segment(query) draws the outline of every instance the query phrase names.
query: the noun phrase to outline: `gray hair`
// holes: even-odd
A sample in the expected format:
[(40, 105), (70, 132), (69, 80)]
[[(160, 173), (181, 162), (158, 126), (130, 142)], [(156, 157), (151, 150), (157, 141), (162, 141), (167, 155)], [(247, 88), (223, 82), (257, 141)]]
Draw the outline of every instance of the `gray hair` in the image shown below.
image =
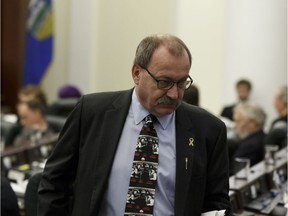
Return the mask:
[(239, 103), (234, 109), (234, 111), (240, 112), (246, 120), (252, 119), (253, 120), (257, 123), (259, 127), (263, 128), (265, 124), (266, 118), (266, 114), (262, 108), (258, 105), (250, 103)]
[(186, 51), (188, 55), (191, 68), (192, 60), (191, 54), (188, 48), (182, 40), (175, 36), (166, 34), (162, 35), (163, 34), (155, 34), (157, 35), (152, 35), (145, 38), (141, 41), (136, 50), (135, 58), (134, 61), (134, 65), (138, 65), (142, 67), (147, 67), (153, 54), (156, 49), (163, 45), (168, 48), (169, 53), (175, 56), (179, 56), (183, 55), (183, 51)]

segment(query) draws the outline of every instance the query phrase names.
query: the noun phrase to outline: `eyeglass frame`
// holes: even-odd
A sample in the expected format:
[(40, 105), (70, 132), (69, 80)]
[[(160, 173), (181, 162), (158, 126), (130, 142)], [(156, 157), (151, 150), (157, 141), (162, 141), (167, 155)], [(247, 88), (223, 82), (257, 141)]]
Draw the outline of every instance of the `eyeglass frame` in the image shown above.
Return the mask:
[[(139, 65), (140, 67), (146, 71), (147, 71), (147, 72), (154, 80), (155, 82), (156, 80), (158, 89), (166, 90), (170, 90), (175, 84), (176, 82), (177, 87), (177, 88), (182, 89), (184, 90), (189, 88), (192, 84), (193, 83), (193, 79), (192, 79), (189, 74), (185, 81), (181, 80), (183, 81), (174, 82), (176, 81), (168, 80), (164, 80), (158, 79), (154, 76), (152, 72), (151, 72), (145, 67), (143, 67)], [(168, 85), (167, 88), (163, 88), (159, 87), (159, 82), (162, 82), (160, 81), (164, 82), (163, 81), (169, 83), (170, 83), (171, 86)], [(188, 82), (186, 81), (190, 81), (189, 87), (188, 85), (187, 88), (185, 84), (184, 88), (179, 87), (178, 83), (179, 84), (181, 82)], [(171, 84), (172, 82), (173, 84), (172, 86)]]

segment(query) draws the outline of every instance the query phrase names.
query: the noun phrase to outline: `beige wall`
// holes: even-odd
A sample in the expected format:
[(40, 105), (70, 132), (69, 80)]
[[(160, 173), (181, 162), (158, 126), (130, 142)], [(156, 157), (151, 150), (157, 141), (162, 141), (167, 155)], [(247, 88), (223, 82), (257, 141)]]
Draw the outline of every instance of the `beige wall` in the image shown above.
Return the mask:
[(68, 82), (69, 78), (68, 67), (68, 60), (69, 46), (68, 42), (69, 36), (69, 14), (70, 10), (69, 1), (53, 1), (54, 5), (53, 4), (54, 20), (54, 46), (53, 61), (49, 70), (44, 78), (43, 84), (43, 88), (47, 94), (49, 102), (51, 102), (55, 100), (57, 96), (57, 92), (58, 88)]
[(154, 1), (152, 0), (140, 1), (130, 0), (122, 1), (106, 0), (99, 3), (99, 25), (97, 29), (98, 39), (97, 55), (98, 63), (96, 66), (97, 77), (94, 81), (94, 86), (90, 89), (93, 91), (110, 90), (131, 88), (133, 84), (131, 76), (131, 69), (136, 47), (142, 38), (149, 34), (157, 32), (164, 33), (171, 33), (171, 21), (174, 16), (171, 7), (171, 1), (163, 0)]
[(226, 8), (226, 0), (221, 0), (215, 1), (211, 0), (197, 1), (184, 0), (179, 2), (177, 10), (177, 23), (176, 30), (187, 43), (191, 50), (193, 57), (193, 65), (190, 73), (193, 78), (195, 83), (200, 89), (200, 105), (217, 115), (222, 105), (221, 101), (221, 91), (223, 84), (224, 62), (224, 55), (223, 50), (225, 38), (225, 14), (227, 13)]

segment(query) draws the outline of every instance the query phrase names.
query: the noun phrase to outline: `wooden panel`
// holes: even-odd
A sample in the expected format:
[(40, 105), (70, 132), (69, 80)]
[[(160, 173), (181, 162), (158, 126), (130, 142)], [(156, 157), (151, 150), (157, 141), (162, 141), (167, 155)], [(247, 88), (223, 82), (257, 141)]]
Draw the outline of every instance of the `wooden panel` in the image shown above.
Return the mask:
[(26, 16), (27, 10), (28, 0), (1, 0), (1, 102), (2, 112), (11, 112), (15, 113), (15, 106), (17, 102), (17, 93), (21, 85), (23, 62), (24, 49), (25, 35), (25, 26)]

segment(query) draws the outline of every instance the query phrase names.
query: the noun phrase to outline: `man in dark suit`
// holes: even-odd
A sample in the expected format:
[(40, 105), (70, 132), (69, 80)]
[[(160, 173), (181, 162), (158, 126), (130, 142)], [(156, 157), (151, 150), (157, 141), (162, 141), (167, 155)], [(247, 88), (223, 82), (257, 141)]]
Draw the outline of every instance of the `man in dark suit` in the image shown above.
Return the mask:
[(265, 138), (265, 144), (268, 145), (276, 145), (281, 149), (285, 147), (287, 147), (288, 143), (287, 142), (287, 130), (288, 110), (288, 104), (287, 99), (288, 89), (287, 85), (283, 86), (282, 86), (278, 88), (274, 97), (274, 107), (278, 115), (272, 122), (268, 132)]
[(143, 39), (137, 48), (132, 71), (132, 75), (135, 85), (133, 89), (124, 91), (89, 94), (82, 97), (65, 124), (53, 153), (48, 160), (45, 167), (39, 189), (39, 201), (38, 216), (46, 215), (103, 216), (124, 215), (134, 154), (138, 136), (143, 124), (143, 119), (150, 113), (158, 118), (154, 125), (159, 139), (157, 178), (155, 194), (153, 215), (167, 216), (172, 215), (180, 216), (189, 215), (223, 215), (226, 209), (226, 215), (230, 215), (231, 208), (228, 194), (229, 186), (228, 158), (226, 142), (226, 128), (224, 123), (203, 109), (182, 102), (184, 90), (190, 86), (192, 82), (189, 72), (191, 65), (191, 55), (189, 50), (182, 40), (172, 35), (152, 35)]

